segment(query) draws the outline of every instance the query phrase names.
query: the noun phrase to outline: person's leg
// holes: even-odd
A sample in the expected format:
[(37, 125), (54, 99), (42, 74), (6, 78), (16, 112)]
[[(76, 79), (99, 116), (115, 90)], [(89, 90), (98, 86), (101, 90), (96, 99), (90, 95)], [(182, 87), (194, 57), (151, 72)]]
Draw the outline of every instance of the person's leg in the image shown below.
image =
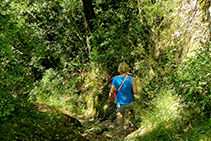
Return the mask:
[(120, 128), (123, 129), (124, 129), (124, 123), (125, 111), (121, 112), (120, 113)]
[[(138, 128), (135, 126), (134, 119), (135, 119), (135, 111), (133, 109), (129, 110), (129, 120), (131, 124), (132, 130), (135, 130), (135, 128)], [(134, 127), (136, 127), (134, 128)]]

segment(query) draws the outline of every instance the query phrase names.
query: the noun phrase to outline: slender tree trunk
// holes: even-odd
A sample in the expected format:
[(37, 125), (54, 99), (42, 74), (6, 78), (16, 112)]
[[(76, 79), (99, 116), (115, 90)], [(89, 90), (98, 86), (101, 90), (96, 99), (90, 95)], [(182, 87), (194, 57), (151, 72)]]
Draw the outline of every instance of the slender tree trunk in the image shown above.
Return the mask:
[(209, 48), (211, 44), (211, 1), (209, 0), (207, 0), (206, 7), (205, 5), (206, 9), (206, 16), (208, 24), (208, 28), (207, 26), (208, 32), (208, 36), (207, 34), (208, 37), (206, 45), (208, 53), (210, 51)]
[(81, 2), (83, 10), (85, 22), (87, 30), (91, 33), (93, 29), (93, 22), (91, 20), (95, 19), (95, 15), (92, 3), (92, 0), (81, 0)]
[[(80, 0), (82, 5), (84, 16), (86, 28), (90, 35), (91, 35), (94, 28), (93, 21), (91, 20), (95, 19), (95, 15), (92, 3), (92, 0)], [(87, 51), (89, 54), (91, 50), (91, 46), (89, 40), (89, 36), (88, 34), (86, 38), (87, 38), (86, 44), (87, 42)]]

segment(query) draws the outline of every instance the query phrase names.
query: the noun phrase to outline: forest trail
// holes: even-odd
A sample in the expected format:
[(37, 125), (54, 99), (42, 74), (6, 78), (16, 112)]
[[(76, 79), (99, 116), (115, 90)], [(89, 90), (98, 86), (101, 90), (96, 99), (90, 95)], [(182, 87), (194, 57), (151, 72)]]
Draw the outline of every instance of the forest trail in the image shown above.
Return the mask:
[(130, 134), (135, 131), (135, 130), (130, 127), (131, 124), (129, 123), (128, 116), (127, 112), (126, 111), (126, 115), (124, 127), (125, 131), (120, 133), (115, 133), (120, 129), (119, 126), (118, 116), (116, 113), (115, 119), (109, 119), (101, 122), (97, 121), (92, 120), (94, 119), (89, 119), (85, 117), (83, 116), (85, 115), (79, 115), (74, 118), (77, 118), (86, 129), (83, 135), (85, 137), (89, 140), (92, 141), (117, 141), (124, 140), (126, 136)]
[[(136, 130), (133, 129), (129, 126), (131, 125), (128, 119), (129, 119), (128, 111), (126, 111), (125, 116), (125, 122), (124, 127), (125, 131), (120, 133), (115, 133), (120, 129), (119, 125), (118, 114), (117, 112), (113, 112), (113, 113), (108, 115), (105, 120), (99, 119), (101, 120), (95, 120), (92, 118), (91, 118), (84, 114), (80, 114), (78, 115), (75, 113), (71, 113), (71, 114), (67, 111), (64, 112), (66, 113), (65, 115), (72, 117), (76, 119), (82, 124), (83, 128), (81, 133), (83, 137), (84, 137), (89, 141), (119, 141), (123, 140), (130, 134)], [(58, 113), (58, 111), (53, 110), (50, 106), (44, 105), (39, 105), (35, 106), (37, 107), (36, 109), (43, 112), (51, 112)], [(140, 127), (139, 126), (141, 122), (141, 120), (136, 120), (136, 126)], [(115, 111), (114, 108), (113, 111)]]

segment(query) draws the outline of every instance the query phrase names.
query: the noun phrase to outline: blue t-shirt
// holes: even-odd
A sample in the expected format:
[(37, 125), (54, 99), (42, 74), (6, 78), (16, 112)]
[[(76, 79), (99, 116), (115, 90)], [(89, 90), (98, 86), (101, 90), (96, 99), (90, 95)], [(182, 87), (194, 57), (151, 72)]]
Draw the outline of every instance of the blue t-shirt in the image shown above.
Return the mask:
[[(134, 102), (134, 96), (132, 91), (133, 77), (129, 76), (128, 76), (125, 81), (124, 83), (117, 93), (116, 98), (117, 105), (125, 105), (130, 104), (133, 100)], [(118, 89), (121, 85), (126, 76), (126, 75), (122, 77), (115, 76), (112, 83), (113, 86), (116, 86), (117, 91)]]

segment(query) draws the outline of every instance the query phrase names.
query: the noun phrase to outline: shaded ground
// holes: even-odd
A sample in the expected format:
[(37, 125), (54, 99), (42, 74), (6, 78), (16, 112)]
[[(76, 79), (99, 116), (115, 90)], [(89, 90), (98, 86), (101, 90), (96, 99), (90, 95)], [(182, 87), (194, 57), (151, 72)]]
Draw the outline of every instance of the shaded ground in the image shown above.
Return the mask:
[(83, 132), (79, 121), (78, 123), (77, 120), (67, 115), (63, 114), (56, 114), (52, 112), (44, 112), (40, 110), (37, 109), (41, 107), (43, 111), (44, 110), (44, 106), (40, 106), (33, 108), (29, 106), (28, 107), (29, 103), (28, 103), (20, 105), (17, 104), (14, 111), (9, 115), (0, 118), (0, 129), (1, 127), (0, 136), (0, 140), (2, 141), (15, 140), (31, 140), (35, 141), (42, 140), (75, 140), (76, 138), (79, 140), (87, 140), (80, 134), (83, 133)]
[(87, 129), (83, 135), (82, 136), (86, 137), (88, 140), (93, 141), (115, 141), (124, 140), (125, 137), (129, 134), (136, 131), (129, 126), (131, 125), (128, 120), (128, 115), (126, 112), (126, 119), (124, 127), (125, 131), (120, 133), (115, 133), (120, 129), (119, 126), (118, 116), (116, 113), (115, 118), (116, 119), (108, 119), (104, 121), (101, 122), (95, 121), (92, 119), (88, 119), (85, 117), (81, 115), (80, 115), (76, 117), (82, 124)]
[[(90, 141), (119, 141), (136, 137), (137, 140), (149, 141), (160, 140), (179, 140), (189, 140), (193, 141), (198, 140), (211, 140), (210, 131), (211, 133), (211, 120), (206, 121), (205, 123), (201, 123), (191, 120), (187, 122), (189, 124), (182, 124), (180, 128), (167, 128), (161, 125), (159, 125), (153, 128), (144, 129), (144, 125), (135, 131), (131, 129), (130, 124), (128, 120), (128, 112), (126, 112), (125, 132), (120, 133), (116, 134), (115, 133), (119, 128), (118, 119), (116, 114), (107, 114), (110, 116), (105, 116), (106, 118), (103, 117), (103, 120), (94, 120), (89, 118), (85, 115), (69, 115), (55, 110), (48, 106), (42, 105), (36, 105), (35, 108), (21, 106), (15, 110), (12, 114), (6, 117), (0, 119), (0, 125), (1, 129), (0, 136), (0, 140), (4, 141), (5, 140), (72, 140), (85, 141), (86, 139)], [(137, 121), (137, 125), (138, 124), (142, 123)]]
[[(119, 130), (119, 124), (118, 117), (118, 113), (116, 113), (116, 109), (113, 107), (109, 107), (113, 110), (107, 110), (111, 112), (112, 113), (107, 113), (102, 119), (96, 120), (92, 119), (85, 115), (79, 115), (73, 114), (68, 113), (68, 111), (65, 112), (68, 114), (64, 114), (65, 116), (61, 118), (65, 121), (63, 122), (65, 126), (66, 126), (69, 121), (70, 125), (72, 121), (68, 118), (70, 117), (74, 117), (73, 118), (78, 120), (83, 125), (82, 129), (83, 131), (81, 132), (82, 136), (88, 140), (93, 141), (115, 141), (123, 140), (126, 136), (134, 131), (135, 130), (130, 127), (131, 124), (130, 124), (128, 119), (129, 115), (128, 116), (128, 111), (126, 112), (125, 123), (124, 127), (125, 131), (120, 133), (114, 133)], [(56, 111), (54, 110), (50, 107), (46, 105), (38, 105), (36, 109), (45, 113), (46, 112), (50, 112), (57, 113), (60, 111)], [(76, 138), (75, 140), (81, 140)], [(69, 114), (71, 115), (69, 116), (68, 116)]]

